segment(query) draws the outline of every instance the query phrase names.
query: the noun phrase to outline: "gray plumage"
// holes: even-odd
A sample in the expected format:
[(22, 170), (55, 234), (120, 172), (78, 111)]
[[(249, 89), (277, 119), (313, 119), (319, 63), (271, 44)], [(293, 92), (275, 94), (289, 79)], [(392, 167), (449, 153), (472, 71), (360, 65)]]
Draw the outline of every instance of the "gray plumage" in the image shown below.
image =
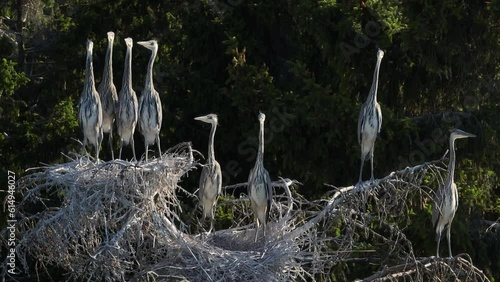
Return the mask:
[(213, 230), (214, 210), (222, 188), (222, 177), (220, 165), (215, 159), (214, 146), (214, 140), (218, 119), (217, 115), (213, 114), (208, 115), (195, 118), (197, 120), (211, 124), (211, 128), (208, 146), (208, 157), (207, 162), (203, 168), (202, 171), (199, 183), (199, 197), (202, 208), (202, 219), (210, 218), (210, 228), (209, 233)]
[(139, 101), (139, 129), (144, 138), (145, 147), (146, 161), (148, 160), (148, 147), (156, 142), (160, 156), (161, 158), (161, 149), (159, 135), (162, 123), (162, 104), (158, 93), (155, 89), (153, 83), (153, 65), (158, 49), (158, 45), (156, 40), (145, 41), (137, 42), (137, 44), (141, 45), (151, 50), (151, 56), (148, 65), (145, 86)]
[(383, 51), (379, 49), (377, 53), (377, 61), (370, 91), (367, 99), (360, 109), (357, 132), (358, 134), (358, 141), (361, 147), (361, 163), (358, 184), (362, 182), (362, 175), (364, 163), (368, 155), (371, 162), (371, 182), (374, 178), (373, 167), (373, 160), (375, 143), (377, 136), (381, 129), (382, 123), (382, 114), (380, 106), (377, 101), (377, 95), (379, 72), (381, 62), (384, 55)]
[(111, 31), (107, 33), (108, 43), (108, 47), (106, 52), (104, 69), (101, 83), (98, 87), (98, 92), (100, 96), (102, 108), (103, 118), (102, 129), (103, 127), (103, 133), (108, 133), (109, 137), (108, 141), (112, 156), (112, 159), (114, 159), (113, 143), (113, 126), (115, 119), (115, 112), (118, 105), (118, 97), (116, 88), (113, 81), (112, 55), (113, 49), (113, 45), (115, 34)]
[(450, 237), (451, 238), (450, 230), (452, 222), (458, 206), (458, 193), (456, 185), (454, 182), (455, 160), (455, 140), (458, 139), (472, 137), (476, 136), (458, 129), (455, 129), (451, 132), (449, 141), (450, 151), (450, 158), (448, 168), (448, 174), (445, 180), (444, 186), (440, 187), (436, 193), (433, 205), (432, 222), (436, 233), (437, 249), (437, 257), (439, 257), (439, 248), (444, 229), (446, 228), (447, 233), (446, 233), (448, 244), (449, 256), (452, 257)]
[(263, 163), (264, 155), (264, 130), (265, 114), (259, 113), (258, 119), (260, 124), (258, 154), (254, 168), (250, 170), (248, 181), (248, 195), (250, 199), (252, 209), (255, 215), (256, 227), (255, 241), (257, 241), (258, 230), (261, 223), (263, 226), (263, 235), (265, 241), (265, 236), (266, 222), (269, 217), (272, 200), (272, 183), (268, 172), (264, 167)]
[(93, 145), (96, 151), (96, 161), (99, 162), (99, 151), (103, 136), (102, 125), (102, 110), (99, 95), (95, 87), (95, 83), (93, 71), (92, 57), (93, 51), (93, 42), (89, 39), (86, 44), (86, 71), (83, 91), (82, 91), (79, 103), (79, 125), (83, 132), (83, 144), (82, 155), (88, 142)]
[(123, 146), (130, 144), (132, 148), (134, 160), (137, 160), (135, 152), (134, 139), (134, 134), (138, 118), (138, 101), (135, 92), (132, 87), (132, 72), (131, 68), (132, 54), (133, 40), (130, 38), (126, 38), (125, 41), (127, 47), (124, 70), (122, 85), (122, 88), (119, 95), (119, 103), (117, 119), (116, 119), (118, 134), (120, 137), (120, 147), (119, 156), (120, 160)]

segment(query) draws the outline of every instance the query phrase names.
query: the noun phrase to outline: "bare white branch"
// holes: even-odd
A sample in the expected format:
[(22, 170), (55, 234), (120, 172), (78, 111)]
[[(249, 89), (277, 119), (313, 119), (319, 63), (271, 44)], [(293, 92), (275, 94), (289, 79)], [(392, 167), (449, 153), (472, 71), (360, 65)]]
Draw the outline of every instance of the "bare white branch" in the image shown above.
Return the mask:
[[(24, 195), (17, 208), (17, 233), (19, 238), (16, 250), (19, 271), (38, 277), (52, 265), (66, 270), (69, 280), (140, 281), (150, 280), (227, 281), (313, 281), (328, 278), (333, 267), (340, 263), (364, 262), (381, 266), (386, 265), (363, 281), (427, 281), (431, 275), (445, 281), (467, 277), (480, 281), (488, 281), (487, 277), (473, 265), (469, 257), (463, 254), (453, 258), (418, 258), (414, 256), (412, 243), (402, 231), (410, 223), (409, 210), (419, 207), (413, 201), (420, 203), (432, 198), (433, 188), (441, 181), (446, 170), (442, 159), (393, 172), (381, 179), (359, 186), (335, 187), (329, 184), (334, 190), (318, 201), (309, 201), (294, 190), (293, 181), (282, 179), (272, 183), (275, 191), (265, 238), (255, 242), (255, 228), (248, 200), (226, 197), (218, 203), (232, 212), (232, 227), (207, 234), (191, 234), (182, 220), (181, 203), (177, 197), (179, 191), (191, 199), (196, 197), (180, 186), (180, 179), (198, 165), (194, 160), (190, 144), (181, 144), (167, 151), (162, 157), (137, 164), (118, 160), (96, 164), (87, 158), (78, 157), (66, 163), (34, 169), (19, 181), (18, 189)], [(0, 267), (4, 277), (8, 275), (5, 261)], [(245, 183), (225, 187), (226, 190), (244, 187)]]

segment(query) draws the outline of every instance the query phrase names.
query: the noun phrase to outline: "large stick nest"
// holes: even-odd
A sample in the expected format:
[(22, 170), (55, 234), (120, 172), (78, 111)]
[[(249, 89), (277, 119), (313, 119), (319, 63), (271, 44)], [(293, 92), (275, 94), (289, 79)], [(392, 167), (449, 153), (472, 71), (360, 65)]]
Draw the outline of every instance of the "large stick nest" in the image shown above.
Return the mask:
[[(467, 254), (445, 259), (415, 257), (411, 243), (402, 231), (409, 221), (408, 199), (432, 199), (432, 189), (427, 185), (441, 182), (446, 169), (442, 159), (391, 173), (384, 178), (360, 186), (336, 187), (320, 201), (307, 201), (282, 179), (273, 183), (275, 192), (265, 239), (261, 235), (256, 243), (253, 215), (245, 198), (225, 200), (223, 204), (232, 209), (232, 227), (207, 234), (191, 234), (181, 217), (182, 212), (178, 194), (192, 195), (178, 185), (182, 177), (197, 166), (190, 144), (184, 143), (169, 150), (161, 158), (135, 164), (118, 160), (96, 164), (84, 156), (63, 164), (40, 168), (22, 178), (18, 184), (18, 190), (24, 196), (17, 206), (17, 246), (18, 271), (31, 276), (54, 266), (64, 270), (68, 280), (195, 281), (309, 281), (328, 279), (335, 267), (348, 262), (367, 262), (381, 267), (364, 281), (387, 280), (423, 281), (455, 279), (474, 281), (488, 281), (487, 277), (473, 265)], [(3, 277), (9, 276), (5, 262), (1, 265)], [(226, 187), (225, 191), (247, 185), (243, 183)]]

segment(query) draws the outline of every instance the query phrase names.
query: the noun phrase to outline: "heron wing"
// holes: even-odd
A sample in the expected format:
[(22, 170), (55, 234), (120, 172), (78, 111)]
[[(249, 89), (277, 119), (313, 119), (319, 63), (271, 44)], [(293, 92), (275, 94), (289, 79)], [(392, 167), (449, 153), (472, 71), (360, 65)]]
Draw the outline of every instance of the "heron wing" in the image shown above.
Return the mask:
[(436, 195), (434, 199), (432, 213), (432, 221), (434, 229), (437, 234), (437, 227), (439, 220), (442, 216), (442, 210), (444, 198), (444, 187), (440, 187), (436, 193)]
[(365, 110), (365, 105), (364, 103), (361, 107), (359, 114), (358, 121), (357, 133), (358, 139), (359, 144), (361, 144), (362, 140), (361, 141), (362, 137), (361, 130), (362, 132), (362, 126), (364, 122), (364, 119), (366, 115), (364, 114)]
[(213, 182), (217, 188), (217, 199), (220, 194), (221, 194), (222, 190), (222, 175), (220, 166), (218, 162), (216, 161), (214, 161), (214, 182)]
[(138, 118), (138, 102), (136, 94), (134, 90), (132, 88), (130, 94), (132, 98), (132, 100), (134, 111), (134, 121), (137, 122)]
[(251, 187), (254, 177), (255, 171), (256, 171), (256, 167), (255, 167), (250, 170), (247, 185), (247, 193), (249, 198), (251, 199), (252, 190)]
[(79, 118), (78, 120), (79, 126), (82, 130), (83, 128), (83, 113), (84, 109), (81, 107), (85, 106), (83, 104), (83, 98), (80, 98), (79, 105)]
[(378, 128), (377, 132), (380, 133), (382, 125), (382, 115), (381, 108), (379, 103), (376, 103), (376, 113), (378, 121)]
[[(143, 116), (143, 111), (145, 110), (144, 107), (145, 107), (144, 102), (145, 98), (143, 97), (145, 96), (144, 94), (139, 97), (138, 108), (138, 110), (139, 116)], [(138, 123), (138, 127), (140, 130), (142, 126), (141, 125), (142, 122), (140, 122)]]
[(118, 93), (116, 88), (114, 84), (111, 84), (111, 89), (114, 108), (114, 113), (116, 117), (118, 114), (119, 104)]
[(458, 196), (457, 187), (455, 183), (453, 181), (452, 186), (453, 187), (451, 187), (455, 194), (456, 195), (454, 204), (455, 206), (455, 211), (457, 210), (458, 206)]
[(272, 183), (268, 171), (265, 169), (263, 169), (264, 175), (263, 174), (265, 187), (267, 194), (266, 192), (267, 200), (266, 219), (267, 220), (269, 219), (269, 215), (272, 203), (273, 192)]
[(201, 198), (204, 194), (204, 192), (206, 188), (206, 179), (208, 175), (208, 167), (206, 166), (204, 166), (201, 173), (199, 183), (199, 190), (198, 194), (201, 201)]
[(154, 97), (155, 101), (155, 105), (158, 122), (159, 128), (161, 128), (162, 122), (162, 106), (160, 98), (158, 92), (155, 90), (153, 90), (155, 94)]

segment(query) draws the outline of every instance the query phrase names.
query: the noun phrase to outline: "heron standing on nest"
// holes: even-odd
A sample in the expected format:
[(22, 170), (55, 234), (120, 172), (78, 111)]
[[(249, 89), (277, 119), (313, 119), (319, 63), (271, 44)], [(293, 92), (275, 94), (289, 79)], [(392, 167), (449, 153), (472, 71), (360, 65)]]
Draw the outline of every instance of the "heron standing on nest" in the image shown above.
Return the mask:
[(217, 124), (218, 126), (218, 117), (214, 114), (211, 114), (195, 118), (196, 120), (211, 124), (211, 128), (208, 146), (208, 156), (207, 163), (203, 168), (199, 183), (199, 197), (202, 208), (202, 219), (210, 218), (210, 229), (208, 233), (212, 232), (214, 217), (214, 209), (216, 205), (219, 194), (220, 195), (222, 187), (222, 177), (220, 165), (215, 159), (214, 146), (214, 140)]
[(95, 147), (96, 153), (96, 162), (99, 162), (99, 152), (101, 143), (103, 138), (102, 123), (103, 121), (101, 104), (99, 94), (96, 89), (93, 71), (92, 55), (93, 53), (93, 42), (89, 39), (86, 44), (86, 71), (83, 91), (82, 91), (79, 103), (79, 124), (84, 134), (82, 154), (85, 150), (88, 141)]
[(463, 138), (476, 137), (474, 134), (468, 133), (459, 129), (455, 129), (451, 131), (449, 140), (450, 152), (450, 158), (448, 168), (448, 174), (445, 180), (444, 186), (440, 187), (437, 192), (433, 206), (432, 219), (433, 225), (436, 233), (437, 249), (437, 257), (439, 257), (439, 248), (444, 229), (446, 228), (447, 233), (446, 233), (448, 244), (449, 256), (452, 257), (451, 246), (450, 240), (451, 236), (450, 232), (453, 219), (458, 207), (458, 193), (456, 185), (454, 182), (455, 160), (456, 160), (455, 153), (455, 140)]
[(103, 77), (101, 82), (98, 88), (98, 92), (100, 96), (101, 100), (102, 109), (103, 117), (103, 124), (102, 122), (103, 133), (109, 133), (109, 146), (111, 151), (112, 159), (114, 159), (113, 142), (113, 126), (115, 119), (115, 110), (118, 106), (118, 97), (116, 88), (113, 82), (112, 54), (113, 49), (113, 45), (115, 34), (111, 31), (107, 33), (108, 43), (108, 47), (106, 52), (104, 69), (103, 73)]
[(259, 112), (258, 119), (260, 124), (258, 153), (255, 165), (253, 169), (251, 169), (248, 180), (248, 193), (250, 200), (252, 209), (255, 215), (256, 227), (255, 242), (257, 242), (258, 230), (261, 223), (263, 226), (263, 236), (265, 241), (265, 236), (266, 222), (269, 216), (272, 200), (272, 183), (268, 172), (264, 167), (263, 163), (264, 157), (264, 130), (265, 114)]
[(122, 84), (122, 88), (119, 95), (119, 103), (117, 121), (116, 119), (117, 124), (118, 134), (120, 137), (120, 146), (119, 157), (121, 160), (121, 156), (123, 145), (131, 144), (134, 160), (137, 160), (135, 152), (134, 139), (134, 134), (138, 118), (138, 101), (135, 92), (132, 87), (132, 69), (131, 71), (133, 39), (131, 38), (126, 38), (125, 41), (127, 49), (126, 53), (124, 71)]
[(156, 40), (150, 40), (148, 41), (141, 41), (136, 43), (150, 50), (151, 50), (151, 56), (148, 64), (145, 87), (140, 98), (139, 107), (139, 129), (144, 138), (145, 147), (146, 161), (148, 160), (148, 149), (149, 145), (154, 145), (155, 141), (157, 144), (159, 153), (161, 158), (161, 152), (159, 135), (162, 123), (162, 104), (158, 93), (155, 89), (153, 83), (153, 66), (158, 50), (158, 45)]
[(370, 158), (371, 166), (371, 181), (374, 181), (373, 163), (375, 142), (378, 134), (380, 132), (382, 124), (382, 114), (380, 106), (377, 100), (377, 93), (379, 73), (380, 65), (385, 52), (379, 49), (377, 53), (377, 60), (370, 92), (366, 101), (361, 107), (358, 120), (358, 141), (361, 147), (361, 161), (358, 185), (362, 183), (362, 175), (364, 163), (367, 156)]

